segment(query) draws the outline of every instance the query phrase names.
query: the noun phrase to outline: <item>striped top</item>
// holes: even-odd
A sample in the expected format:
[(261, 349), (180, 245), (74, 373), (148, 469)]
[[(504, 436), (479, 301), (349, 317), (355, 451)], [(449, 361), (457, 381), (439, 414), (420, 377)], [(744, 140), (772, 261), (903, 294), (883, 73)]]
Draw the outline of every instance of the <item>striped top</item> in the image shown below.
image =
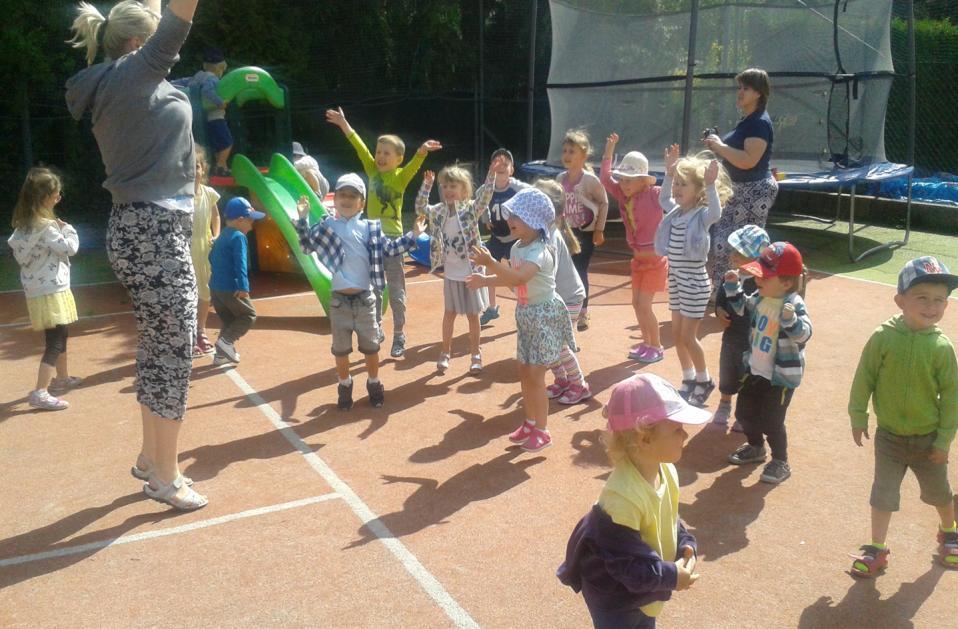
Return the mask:
[(669, 265), (677, 270), (690, 269), (697, 269), (701, 267), (705, 264), (705, 260), (687, 256), (685, 252), (686, 233), (694, 210), (686, 213), (677, 215), (671, 223), (669, 235), (667, 254)]

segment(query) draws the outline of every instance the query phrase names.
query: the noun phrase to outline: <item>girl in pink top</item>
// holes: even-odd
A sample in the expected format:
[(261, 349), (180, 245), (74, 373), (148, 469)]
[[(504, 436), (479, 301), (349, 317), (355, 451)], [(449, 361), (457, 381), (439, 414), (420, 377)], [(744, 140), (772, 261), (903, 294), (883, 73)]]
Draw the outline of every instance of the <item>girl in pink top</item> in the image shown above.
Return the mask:
[(607, 192), (618, 202), (626, 234), (626, 239), (633, 252), (631, 268), (632, 305), (644, 340), (629, 352), (628, 358), (644, 363), (653, 363), (662, 360), (663, 355), (657, 319), (652, 308), (655, 293), (663, 291), (667, 288), (668, 265), (667, 257), (656, 255), (653, 242), (655, 234), (664, 213), (659, 203), (660, 187), (655, 185), (657, 179), (648, 173), (648, 160), (641, 152), (633, 151), (625, 155), (615, 170), (612, 170), (612, 160), (619, 137), (615, 131), (608, 136), (601, 166), (600, 179)]

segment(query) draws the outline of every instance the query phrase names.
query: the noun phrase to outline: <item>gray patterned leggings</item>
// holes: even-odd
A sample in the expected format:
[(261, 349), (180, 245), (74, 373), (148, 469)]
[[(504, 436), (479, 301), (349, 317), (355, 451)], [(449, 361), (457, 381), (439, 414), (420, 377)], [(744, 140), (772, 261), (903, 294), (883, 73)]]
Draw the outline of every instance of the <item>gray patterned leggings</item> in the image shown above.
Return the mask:
[(189, 212), (171, 210), (145, 202), (128, 204), (113, 204), (109, 220), (107, 235), (107, 253), (115, 274), (129, 294), (136, 320), (138, 336), (135, 385), (138, 402), (160, 417), (181, 421), (185, 413), (192, 363), (192, 351), (196, 337), (197, 291), (190, 251), (192, 216)]
[(770, 210), (777, 196), (778, 184), (774, 177), (752, 182), (733, 182), (733, 195), (724, 208), (720, 220), (711, 228), (711, 239), (712, 245), (707, 266), (712, 282), (713, 291), (722, 286), (724, 282), (724, 275), (728, 268), (729, 249), (728, 237), (733, 231), (749, 224), (764, 228)]

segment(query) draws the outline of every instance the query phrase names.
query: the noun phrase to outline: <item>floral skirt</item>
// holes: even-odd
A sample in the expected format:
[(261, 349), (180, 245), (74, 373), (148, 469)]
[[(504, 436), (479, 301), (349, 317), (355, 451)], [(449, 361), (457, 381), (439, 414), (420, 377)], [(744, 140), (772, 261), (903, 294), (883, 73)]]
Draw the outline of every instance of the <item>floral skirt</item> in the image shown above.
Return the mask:
[(516, 309), (517, 341), (517, 359), (524, 364), (549, 366), (559, 361), (561, 349), (565, 346), (577, 351), (568, 309), (560, 297), (554, 296), (552, 300), (536, 304), (518, 305)]
[(78, 320), (77, 310), (72, 292), (68, 289), (57, 293), (27, 298), (26, 303), (33, 330), (40, 331), (53, 328), (59, 325), (68, 325)]

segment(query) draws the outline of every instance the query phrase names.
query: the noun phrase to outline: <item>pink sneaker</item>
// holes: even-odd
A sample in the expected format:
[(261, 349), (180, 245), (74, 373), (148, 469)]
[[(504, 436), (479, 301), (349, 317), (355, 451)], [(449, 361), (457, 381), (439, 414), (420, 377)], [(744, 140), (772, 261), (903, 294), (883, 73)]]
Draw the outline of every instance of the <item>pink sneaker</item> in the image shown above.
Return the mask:
[(643, 356), (651, 349), (646, 343), (641, 343), (636, 346), (629, 351), (628, 357), (629, 359), (638, 361), (642, 361)]
[(548, 399), (554, 399), (561, 396), (566, 392), (570, 385), (569, 381), (564, 378), (557, 378), (554, 384), (547, 386), (546, 390)]
[(526, 420), (524, 420), (518, 429), (509, 434), (508, 438), (512, 443), (521, 444), (525, 443), (532, 434), (535, 429), (533, 424)]
[(591, 397), (591, 391), (589, 390), (588, 385), (583, 385), (571, 384), (564, 394), (558, 398), (558, 402), (562, 404), (569, 405), (576, 404), (585, 400)]
[(552, 445), (551, 436), (548, 431), (545, 431), (533, 428), (530, 436), (521, 447), (524, 451), (532, 453), (538, 452)]
[(662, 360), (664, 356), (663, 350), (650, 346), (646, 346), (646, 350), (644, 354), (637, 358), (638, 361), (645, 364), (650, 364), (658, 362)]

